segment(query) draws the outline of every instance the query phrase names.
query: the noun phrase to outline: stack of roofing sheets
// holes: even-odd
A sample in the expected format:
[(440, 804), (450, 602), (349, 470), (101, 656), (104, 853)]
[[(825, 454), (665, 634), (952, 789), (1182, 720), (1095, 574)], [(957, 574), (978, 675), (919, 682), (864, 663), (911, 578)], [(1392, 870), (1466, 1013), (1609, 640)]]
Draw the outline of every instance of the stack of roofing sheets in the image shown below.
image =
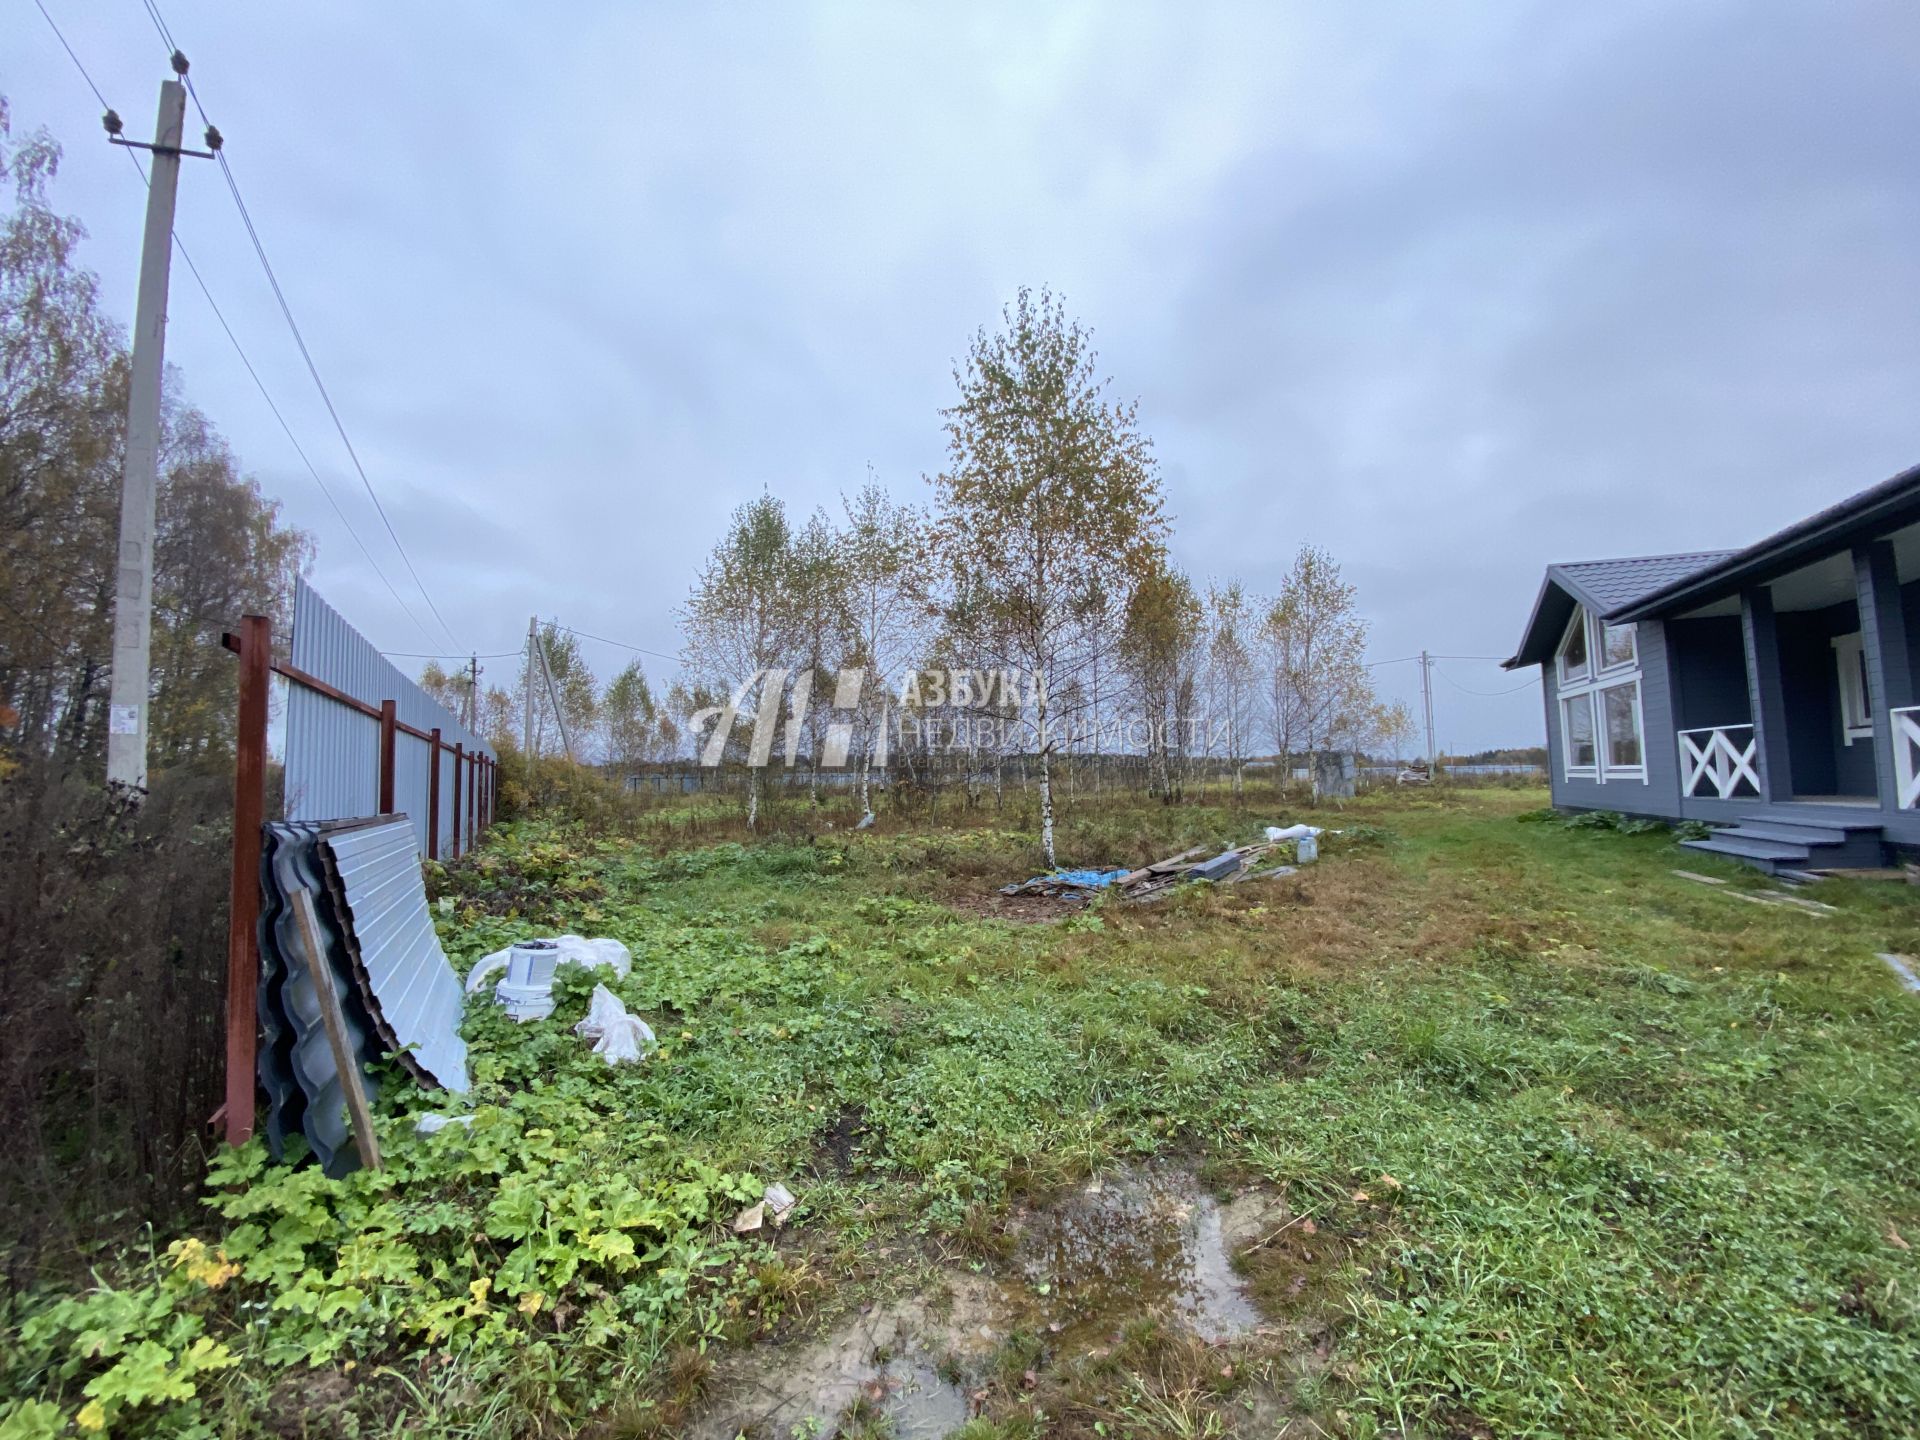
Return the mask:
[[(330, 1176), (344, 1174), (359, 1164), (345, 1112), (345, 1096), (327, 1037), (316, 985), (329, 985), (339, 999), (350, 1049), (371, 1098), (378, 1091), (372, 1069), (391, 1055), (420, 1083), (463, 1092), (469, 1087), (465, 1046), (458, 1033), (464, 993), (433, 932), (411, 825), (405, 814), (369, 820), (271, 823), (264, 827), (260, 944), (262, 975), (258, 1004), (264, 1036), (257, 1071), (267, 1100), (265, 1134), (276, 1159), (292, 1135), (302, 1135)], [(298, 888), (311, 891), (325, 954), (320, 968), (311, 965), (290, 898)]]

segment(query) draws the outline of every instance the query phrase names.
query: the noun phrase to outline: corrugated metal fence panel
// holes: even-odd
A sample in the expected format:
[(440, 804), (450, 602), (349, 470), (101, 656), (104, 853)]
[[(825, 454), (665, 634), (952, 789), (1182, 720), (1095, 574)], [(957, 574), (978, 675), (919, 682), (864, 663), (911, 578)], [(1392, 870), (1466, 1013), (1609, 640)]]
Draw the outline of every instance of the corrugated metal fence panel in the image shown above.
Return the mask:
[(356, 953), (381, 1014), (403, 1048), (429, 1077), (452, 1091), (468, 1089), (465, 1045), (458, 1032), (464, 1001), (463, 987), (440, 947), (428, 910), (421, 870), (412, 847), (406, 817), (395, 816), (390, 822), (324, 832), (322, 843), (328, 848), (344, 892)]
[[(286, 817), (290, 820), (324, 820), (373, 815), (378, 811), (379, 722), (297, 682), (289, 687), (286, 736)], [(493, 751), (394, 666), (302, 579), (296, 584), (290, 660), (294, 667), (371, 706), (394, 699), (398, 720), (425, 731), (440, 728), (444, 745), (459, 744), (493, 759)], [(426, 852), (430, 744), (401, 732), (395, 740), (395, 808), (413, 817), (418, 852)], [(441, 852), (452, 853), (452, 761), (450, 753), (442, 761)], [(473, 835), (463, 773), (461, 805), (462, 854), (471, 846)]]

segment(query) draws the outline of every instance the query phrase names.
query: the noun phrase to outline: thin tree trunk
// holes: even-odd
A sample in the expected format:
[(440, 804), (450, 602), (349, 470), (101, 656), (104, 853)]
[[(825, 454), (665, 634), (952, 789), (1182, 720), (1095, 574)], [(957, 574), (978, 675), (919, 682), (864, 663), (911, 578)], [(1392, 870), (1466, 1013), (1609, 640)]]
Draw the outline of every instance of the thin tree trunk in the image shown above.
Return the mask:
[(1050, 748), (1043, 744), (1040, 754), (1040, 789), (1043, 855), (1049, 869), (1056, 867), (1054, 820), (1054, 808), (1050, 764)]

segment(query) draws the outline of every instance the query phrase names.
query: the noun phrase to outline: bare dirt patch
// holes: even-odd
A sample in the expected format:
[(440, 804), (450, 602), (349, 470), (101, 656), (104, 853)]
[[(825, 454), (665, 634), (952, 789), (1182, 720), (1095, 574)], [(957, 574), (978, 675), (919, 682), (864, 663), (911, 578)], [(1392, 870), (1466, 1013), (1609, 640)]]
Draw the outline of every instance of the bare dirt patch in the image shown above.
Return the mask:
[[(1218, 1200), (1187, 1169), (1123, 1165), (1052, 1201), (1018, 1211), (1006, 1225), (1007, 1260), (984, 1274), (949, 1268), (912, 1295), (872, 1304), (807, 1340), (753, 1347), (719, 1359), (708, 1387), (709, 1405), (685, 1433), (697, 1439), (886, 1434), (905, 1440), (944, 1435), (976, 1414), (1002, 1418), (1038, 1408), (1066, 1435), (1128, 1433), (1186, 1415), (1214, 1426), (1194, 1433), (1251, 1434), (1290, 1413), (1290, 1384), (1325, 1365), (1328, 1332), (1302, 1302), (1326, 1303), (1324, 1290), (1291, 1283), (1297, 1269), (1318, 1265), (1285, 1242), (1303, 1223), (1273, 1190), (1251, 1186)], [(1329, 1262), (1312, 1271), (1316, 1280), (1335, 1269)]]

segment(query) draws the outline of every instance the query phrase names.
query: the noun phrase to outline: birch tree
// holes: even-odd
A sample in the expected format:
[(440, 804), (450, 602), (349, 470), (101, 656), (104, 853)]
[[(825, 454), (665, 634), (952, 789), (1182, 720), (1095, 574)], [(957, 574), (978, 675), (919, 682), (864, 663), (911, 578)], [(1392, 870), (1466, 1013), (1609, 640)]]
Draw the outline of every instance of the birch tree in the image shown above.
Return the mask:
[(1092, 699), (1095, 659), (1112, 651), (1115, 637), (1105, 605), (1090, 613), (1092, 597), (1127, 594), (1163, 551), (1166, 528), (1156, 465), (1133, 404), (1108, 398), (1109, 382), (1098, 373), (1090, 335), (1049, 292), (1022, 290), (1004, 312), (1000, 333), (978, 332), (955, 378), (960, 399), (944, 413), (948, 438), (948, 467), (935, 479), (940, 540), (955, 571), (977, 580), (984, 614), (975, 628), (994, 668), (1013, 668), (1027, 677), (1034, 698), (1027, 715), (1039, 764), (1041, 847), (1049, 865), (1056, 864), (1053, 764), (1061, 732)]
[(1176, 753), (1184, 757), (1189, 744), (1185, 733), (1194, 691), (1196, 648), (1201, 629), (1201, 607), (1186, 576), (1163, 565), (1145, 575), (1131, 593), (1125, 616), (1120, 657), (1131, 687), (1134, 710), (1143, 719), (1149, 790), (1170, 803), (1178, 796), (1182, 784), (1173, 763)]
[(601, 738), (606, 759), (624, 774), (631, 774), (657, 757), (660, 749), (660, 723), (663, 717), (640, 662), (631, 660), (608, 684), (600, 702), (599, 715)]
[[(794, 537), (781, 501), (766, 494), (734, 512), (727, 531), (705, 562), (682, 612), (685, 635), (684, 664), (697, 683), (712, 687), (729, 699), (718, 707), (715, 723), (727, 729), (722, 743), (731, 743), (738, 707), (754, 706), (757, 726), (777, 718), (781, 677), (794, 658), (803, 608), (796, 603)], [(747, 825), (757, 829), (760, 804), (761, 768), (749, 753)], [(701, 736), (688, 737), (698, 746)]]
[(1355, 610), (1355, 588), (1343, 579), (1339, 565), (1327, 551), (1303, 544), (1275, 600), (1263, 620), (1262, 635), (1266, 651), (1273, 735), (1282, 767), (1292, 754), (1359, 743), (1375, 697), (1363, 659), (1368, 626)]
[(1218, 752), (1229, 770), (1231, 794), (1237, 798), (1242, 794), (1244, 770), (1256, 732), (1259, 702), (1259, 690), (1255, 650), (1259, 616), (1238, 580), (1209, 587), (1206, 602), (1206, 682), (1209, 753)]
[(845, 520), (839, 543), (844, 622), (849, 638), (844, 664), (863, 670), (855, 721), (855, 761), (859, 771), (858, 792), (862, 813), (871, 812), (870, 771), (885, 727), (889, 722), (889, 689), (925, 645), (927, 612), (926, 585), (919, 569), (926, 561), (926, 516), (921, 509), (894, 501), (869, 473), (868, 481), (852, 498), (842, 497)]

